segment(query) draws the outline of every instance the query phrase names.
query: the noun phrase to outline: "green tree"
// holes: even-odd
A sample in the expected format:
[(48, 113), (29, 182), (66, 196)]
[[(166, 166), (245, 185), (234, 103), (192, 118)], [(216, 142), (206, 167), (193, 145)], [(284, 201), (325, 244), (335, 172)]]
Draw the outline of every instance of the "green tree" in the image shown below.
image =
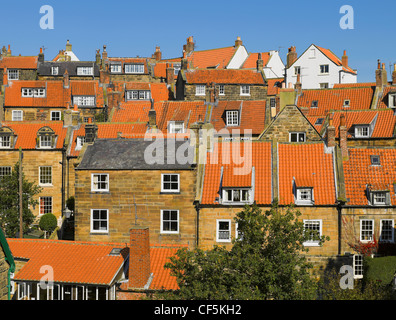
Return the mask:
[(217, 299), (221, 300), (230, 299), (278, 299), (312, 299), (316, 297), (317, 283), (312, 277), (310, 272), (313, 266), (306, 259), (303, 253), (309, 251), (302, 243), (310, 239), (316, 239), (322, 244), (327, 238), (304, 230), (304, 225), (299, 219), (301, 213), (291, 206), (282, 210), (275, 204), (271, 209), (264, 212), (255, 205), (245, 207), (243, 211), (237, 214), (235, 220), (238, 224), (239, 238), (233, 241), (233, 245), (230, 251), (216, 245), (212, 250), (204, 251), (200, 249), (189, 250), (182, 249), (165, 265), (176, 278), (180, 289), (167, 295), (166, 298), (185, 299)]
[[(0, 225), (7, 237), (15, 237), (19, 229), (19, 222), (20, 218), (19, 207), (19, 162), (14, 167), (10, 176), (5, 176), (0, 179)], [(23, 173), (22, 178), (22, 192), (23, 190), (22, 206), (23, 232), (27, 231), (29, 227), (34, 220), (34, 216), (30, 209), (39, 203), (34, 197), (41, 192), (41, 188), (33, 183), (28, 181)]]
[(43, 231), (45, 231), (49, 233), (50, 234), (56, 229), (57, 225), (57, 219), (55, 215), (51, 213), (46, 213), (48, 214), (44, 214), (40, 219), (39, 224), (39, 228)]

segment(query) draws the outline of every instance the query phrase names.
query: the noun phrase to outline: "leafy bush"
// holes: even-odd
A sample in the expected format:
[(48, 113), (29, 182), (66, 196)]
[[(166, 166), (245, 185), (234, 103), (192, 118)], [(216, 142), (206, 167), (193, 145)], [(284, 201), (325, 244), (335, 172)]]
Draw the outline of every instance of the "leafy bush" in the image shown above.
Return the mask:
[(366, 258), (364, 262), (365, 268), (366, 279), (370, 281), (370, 280), (377, 281), (381, 282), (383, 285), (387, 285), (391, 283), (396, 273), (396, 256), (388, 256), (386, 257), (370, 258)]
[(39, 223), (39, 228), (44, 231), (46, 231), (51, 234), (56, 228), (57, 226), (57, 220), (56, 216), (51, 213), (46, 213), (48, 214), (43, 215), (40, 220)]

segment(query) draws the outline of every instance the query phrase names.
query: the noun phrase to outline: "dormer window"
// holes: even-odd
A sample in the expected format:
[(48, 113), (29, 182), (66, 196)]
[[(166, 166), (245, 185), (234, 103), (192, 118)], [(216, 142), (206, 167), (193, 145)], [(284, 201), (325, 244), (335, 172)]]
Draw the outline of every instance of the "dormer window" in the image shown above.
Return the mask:
[(48, 135), (43, 135), (39, 137), (40, 141), (40, 148), (51, 148), (52, 146), (52, 136)]
[(373, 166), (380, 166), (380, 156), (376, 155), (371, 155), (370, 157), (372, 167)]
[(7, 135), (0, 135), (0, 148), (10, 148), (11, 146), (11, 136)]
[(312, 205), (313, 203), (313, 188), (297, 188), (296, 191), (296, 204), (307, 204)]
[(248, 188), (226, 188), (224, 189), (223, 190), (223, 203), (249, 203), (250, 201), (250, 189)]
[(182, 121), (170, 121), (168, 127), (168, 132), (171, 133), (183, 133), (185, 132), (184, 127), (184, 122)]
[(59, 67), (55, 66), (56, 67), (51, 67), (51, 74), (54, 75), (58, 75), (59, 73)]
[(85, 142), (85, 136), (81, 136), (77, 137), (76, 141), (76, 145), (75, 150), (81, 150)]
[(144, 72), (144, 65), (142, 64), (125, 64), (125, 73), (143, 74)]
[(355, 129), (355, 137), (358, 138), (364, 138), (369, 137), (370, 133), (369, 127), (368, 125), (366, 126), (356, 126)]
[(346, 107), (350, 107), (350, 100), (344, 100), (343, 106)]
[(234, 110), (230, 111), (226, 111), (226, 125), (229, 126), (238, 126), (239, 124), (239, 111), (237, 110)]
[(388, 99), (388, 107), (391, 108), (396, 108), (396, 93), (391, 93), (393, 94), (389, 94)]
[(15, 137), (14, 133), (10, 128), (6, 127), (1, 127), (0, 130), (0, 148), (5, 148), (9, 149), (13, 147)]
[(318, 118), (315, 123), (315, 125), (322, 125), (324, 120), (324, 118)]
[(73, 104), (79, 106), (79, 107), (90, 106), (95, 106), (95, 97), (93, 96), (73, 96)]
[(37, 147), (41, 149), (49, 149), (54, 148), (54, 147), (56, 140), (56, 136), (53, 130), (49, 127), (43, 127), (38, 131), (37, 138), (37, 143), (38, 143)]
[(45, 97), (45, 88), (22, 88), (22, 97)]
[(367, 190), (367, 194), (369, 198), (369, 202), (374, 206), (383, 206), (390, 205), (391, 203), (390, 198), (390, 194), (389, 190), (373, 190), (368, 186)]
[(151, 97), (151, 95), (149, 90), (129, 90), (127, 91), (126, 92), (126, 99), (127, 101), (132, 100), (149, 100)]
[(318, 106), (318, 102), (319, 101), (315, 100), (313, 102), (312, 100), (311, 108), (317, 108)]
[(122, 72), (122, 68), (121, 64), (110, 64), (110, 72), (113, 73), (120, 73)]
[(93, 74), (93, 67), (77, 67), (77, 75), (86, 76), (92, 76)]

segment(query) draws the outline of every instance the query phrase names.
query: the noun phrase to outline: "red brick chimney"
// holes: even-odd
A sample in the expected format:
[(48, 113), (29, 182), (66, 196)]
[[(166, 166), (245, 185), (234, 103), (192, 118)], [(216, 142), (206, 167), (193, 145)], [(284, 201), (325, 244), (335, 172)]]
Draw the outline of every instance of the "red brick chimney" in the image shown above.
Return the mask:
[(160, 61), (162, 56), (162, 54), (160, 50), (160, 47), (158, 46), (156, 46), (156, 49), (154, 55), (156, 61)]
[(236, 40), (235, 41), (235, 47), (241, 46), (243, 43), (240, 37), (238, 36)]
[(187, 38), (187, 44), (185, 46), (185, 50), (187, 54), (188, 54), (193, 51), (194, 51), (194, 49), (195, 45), (193, 41), (193, 37), (191, 36)]
[(150, 252), (149, 231), (149, 227), (133, 227), (130, 231), (130, 243), (129, 266), (129, 279), (128, 288), (143, 288), (148, 282), (151, 274), (150, 265)]
[(333, 114), (329, 114), (329, 124), (327, 128), (327, 146), (330, 147), (335, 147), (335, 128), (333, 124)]
[(107, 50), (107, 46), (105, 45), (103, 45), (102, 60), (107, 60), (108, 56), (107, 52), (106, 48)]
[(169, 86), (170, 85), (174, 83), (174, 69), (173, 64), (167, 64), (166, 73), (166, 82)]
[(339, 135), (339, 140), (342, 158), (345, 160), (346, 159), (348, 159), (348, 155), (347, 138), (347, 131), (345, 115), (343, 114), (340, 115)]
[(348, 56), (346, 55), (346, 51), (345, 49), (342, 57), (342, 65), (344, 68), (348, 68)]
[(293, 46), (291, 48), (290, 46), (287, 56), (287, 68), (289, 68), (297, 59), (297, 55), (296, 48), (297, 47)]
[(4, 67), (3, 76), (3, 86), (6, 86), (8, 83), (8, 74), (7, 67)]

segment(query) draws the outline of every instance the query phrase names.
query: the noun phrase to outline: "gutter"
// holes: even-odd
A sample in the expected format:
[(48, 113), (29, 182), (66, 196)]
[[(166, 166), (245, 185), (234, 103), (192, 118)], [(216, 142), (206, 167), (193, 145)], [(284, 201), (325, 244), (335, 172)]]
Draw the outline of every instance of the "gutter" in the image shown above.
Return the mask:
[(10, 264), (10, 268), (8, 269), (7, 280), (8, 278), (7, 285), (7, 290), (8, 300), (11, 300), (11, 273), (15, 272), (15, 262), (14, 260), (3, 232), (1, 228), (0, 229), (0, 242), (4, 250), (5, 254), (5, 260)]

